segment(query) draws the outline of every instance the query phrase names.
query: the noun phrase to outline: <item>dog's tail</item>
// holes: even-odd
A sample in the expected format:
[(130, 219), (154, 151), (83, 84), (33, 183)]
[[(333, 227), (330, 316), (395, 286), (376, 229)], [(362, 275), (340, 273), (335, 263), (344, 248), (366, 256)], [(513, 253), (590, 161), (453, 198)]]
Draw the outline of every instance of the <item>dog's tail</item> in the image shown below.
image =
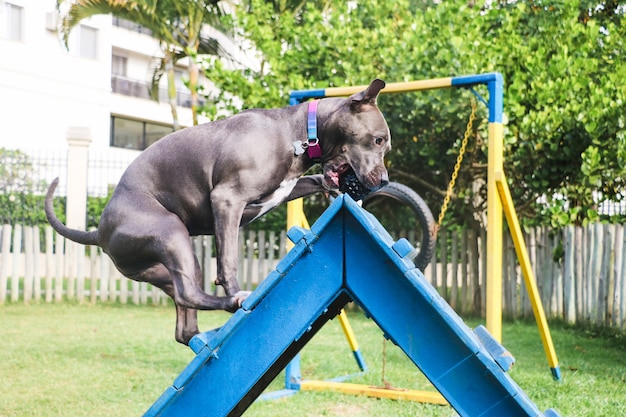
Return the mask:
[(50, 185), (47, 192), (45, 200), (45, 211), (48, 221), (55, 230), (63, 236), (75, 242), (86, 245), (98, 245), (98, 231), (93, 231), (87, 232), (69, 228), (60, 221), (55, 215), (53, 207), (53, 198), (54, 192), (59, 182), (58, 178), (55, 178)]

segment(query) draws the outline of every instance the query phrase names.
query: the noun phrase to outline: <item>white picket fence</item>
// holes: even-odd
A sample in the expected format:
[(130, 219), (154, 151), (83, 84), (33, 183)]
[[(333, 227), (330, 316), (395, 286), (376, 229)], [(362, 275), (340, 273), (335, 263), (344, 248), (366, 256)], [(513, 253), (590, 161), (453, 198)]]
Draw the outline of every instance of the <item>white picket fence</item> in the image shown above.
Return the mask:
[[(626, 331), (626, 225), (598, 224), (582, 227), (568, 227), (561, 232), (555, 232), (547, 228), (536, 228), (529, 231), (524, 238), (544, 309), (548, 317), (561, 319), (569, 323), (582, 323), (614, 328)], [(484, 316), (486, 303), (486, 237), (483, 230), (477, 237), (473, 231), (452, 232), (451, 243), (445, 244), (448, 232), (444, 231), (439, 232), (437, 258), (425, 272), (426, 276), (448, 302), (459, 312)], [(511, 237), (506, 231), (504, 237), (502, 282), (503, 288), (503, 315), (513, 318), (532, 318), (533, 312)], [(447, 259), (446, 268), (442, 267), (441, 259)]]
[[(549, 317), (560, 318), (571, 323), (589, 323), (626, 330), (626, 234), (624, 225), (594, 224), (584, 228), (568, 227), (563, 232), (555, 233), (545, 228), (533, 229), (525, 238), (545, 311)], [(151, 285), (126, 279), (116, 270), (109, 258), (96, 247), (85, 247), (66, 240), (48, 227), (3, 225), (0, 237), (0, 302), (60, 302), (64, 300), (76, 300), (80, 302), (113, 302), (142, 304), (166, 302), (167, 297)], [(437, 252), (424, 274), (458, 313), (485, 316), (486, 241), (484, 232), (440, 230)], [(286, 252), (286, 233), (240, 231), (239, 279), (242, 289), (253, 290), (269, 273)], [(510, 237), (505, 231), (503, 269), (503, 315), (516, 318), (532, 316), (532, 310)], [(203, 270), (205, 291), (218, 294), (221, 289), (213, 284), (215, 277), (214, 245), (212, 235), (192, 238), (196, 253)]]
[[(125, 278), (118, 272), (110, 258), (97, 247), (79, 245), (61, 236), (50, 227), (3, 225), (0, 237), (0, 303), (22, 301), (26, 303), (43, 301), (48, 302), (60, 302), (64, 300), (91, 301), (103, 301), (140, 304), (165, 302), (167, 298), (161, 291), (146, 283), (139, 283)], [(250, 231), (240, 233), (239, 279), (242, 289), (253, 290), (285, 254), (286, 232), (280, 234)], [(192, 238), (194, 249), (203, 269), (205, 290), (215, 294), (222, 289), (214, 285), (216, 265), (212, 236), (200, 236)]]

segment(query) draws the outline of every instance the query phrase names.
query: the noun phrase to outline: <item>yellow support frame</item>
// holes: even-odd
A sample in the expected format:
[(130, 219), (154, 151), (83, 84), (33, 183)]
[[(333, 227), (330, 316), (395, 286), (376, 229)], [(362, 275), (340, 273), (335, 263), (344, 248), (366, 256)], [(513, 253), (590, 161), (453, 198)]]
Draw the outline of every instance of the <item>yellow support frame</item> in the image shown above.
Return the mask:
[(499, 198), (496, 183), (497, 176), (503, 172), (503, 146), (502, 123), (494, 123), (490, 122), (488, 128), (488, 152), (487, 187), (487, 260), (486, 289), (486, 326), (490, 333), (500, 343), (502, 339), (502, 275), (503, 239), (502, 232), (503, 228), (502, 203)]
[(503, 172), (497, 172), (495, 179), (499, 197), (504, 207), (504, 211), (512, 238), (524, 280), (529, 296), (535, 319), (541, 335), (542, 342), (554, 379), (560, 380), (561, 378), (556, 352), (551, 337), (536, 282), (536, 278), (533, 272), (526, 246), (507, 182)]
[(440, 405), (448, 405), (448, 403), (442, 395), (438, 392), (378, 387), (352, 383), (328, 381), (306, 380), (301, 382), (301, 389), (311, 391), (328, 391), (339, 392), (344, 394), (368, 396), (371, 397), (410, 401)]

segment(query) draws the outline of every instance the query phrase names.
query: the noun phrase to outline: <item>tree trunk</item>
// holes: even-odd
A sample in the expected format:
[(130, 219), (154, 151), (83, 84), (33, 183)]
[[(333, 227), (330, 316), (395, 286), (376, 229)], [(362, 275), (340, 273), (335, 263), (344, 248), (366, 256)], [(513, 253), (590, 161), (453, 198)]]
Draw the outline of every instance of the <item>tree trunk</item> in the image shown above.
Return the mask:
[(177, 108), (176, 91), (176, 86), (174, 69), (173, 60), (173, 55), (168, 52), (165, 57), (165, 66), (167, 78), (168, 90), (168, 99), (171, 110), (173, 121), (173, 130), (176, 131), (180, 129), (180, 124), (178, 116)]
[(196, 60), (196, 55), (195, 51), (188, 51), (189, 65), (189, 87), (191, 98), (191, 107), (193, 124), (194, 126), (198, 124), (198, 88), (199, 72), (199, 68), (198, 64)]

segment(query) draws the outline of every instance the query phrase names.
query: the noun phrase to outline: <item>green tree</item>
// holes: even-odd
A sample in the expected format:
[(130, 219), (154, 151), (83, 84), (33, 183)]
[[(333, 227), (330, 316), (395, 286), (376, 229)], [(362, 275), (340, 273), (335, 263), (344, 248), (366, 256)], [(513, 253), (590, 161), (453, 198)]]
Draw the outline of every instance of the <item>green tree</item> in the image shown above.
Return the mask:
[(38, 167), (33, 164), (30, 156), (21, 151), (0, 148), (0, 223), (5, 224), (25, 224), (29, 225), (40, 224), (46, 222), (43, 206), (44, 197), (41, 192), (46, 188), (45, 180), (39, 180)]
[[(504, 66), (505, 77), (508, 81), (505, 104), (509, 118), (507, 139), (510, 176), (517, 199), (528, 202), (527, 217), (538, 216), (549, 219), (554, 226), (597, 220), (597, 192), (604, 199), (616, 201), (622, 197), (626, 178), (625, 161), (626, 86), (620, 80), (626, 76), (626, 61), (624, 55), (624, 38), (626, 27), (620, 23), (624, 10), (614, 19), (595, 11), (601, 9), (596, 2), (555, 2), (548, 6), (538, 2), (521, 2), (503, 7), (490, 18), (500, 27), (494, 27), (492, 44), (494, 48), (509, 42), (501, 53), (516, 66)], [(547, 204), (539, 206), (532, 204), (543, 195)]]
[(4, 194), (31, 192), (40, 185), (36, 179), (36, 168), (34, 167), (30, 157), (22, 151), (0, 148), (0, 191)]
[(153, 37), (159, 41), (164, 55), (153, 74), (151, 92), (153, 99), (158, 100), (158, 83), (163, 74), (167, 74), (168, 86), (168, 97), (175, 130), (179, 128), (176, 99), (176, 90), (174, 78), (174, 64), (184, 58), (188, 58), (189, 89), (191, 93), (191, 105), (193, 124), (197, 124), (199, 67), (197, 61), (199, 54), (207, 54), (230, 58), (230, 56), (215, 38), (207, 36), (203, 28), (208, 24), (219, 30), (228, 33), (223, 17), (224, 13), (217, 0), (140, 0), (130, 1), (108, 0), (57, 0), (57, 6), (61, 19), (61, 33), (66, 44), (72, 29), (84, 19), (101, 14), (108, 14), (134, 22), (150, 30)]
[[(206, 74), (223, 92), (214, 102), (213, 115), (219, 110), (236, 111), (242, 108), (284, 106), (289, 90), (365, 84), (376, 76), (391, 82), (498, 71), (505, 75), (505, 168), (518, 210), (527, 223), (550, 223), (559, 225), (597, 219), (597, 199), (617, 200), (623, 197), (626, 161), (626, 98), (624, 47), (626, 28), (622, 23), (625, 5), (614, 7), (615, 2), (550, 2), (534, 1), (502, 2), (434, 1), (412, 2), (407, 0), (358, 2), (337, 0), (323, 9), (307, 2), (296, 11), (259, 0), (247, 0), (236, 18), (236, 25), (259, 53), (259, 70), (245, 69), (233, 71), (216, 62)], [(440, 206), (457, 155), (470, 110), (468, 91), (449, 90), (382, 96), (379, 102), (391, 126), (394, 149), (388, 160), (391, 179), (407, 183), (425, 197), (435, 213)], [(451, 206), (450, 218), (456, 224), (479, 225), (485, 208), (486, 149), (486, 122), (475, 127)], [(487, 112), (482, 107), (478, 114), (484, 120)], [(477, 93), (488, 94), (483, 88)]]

